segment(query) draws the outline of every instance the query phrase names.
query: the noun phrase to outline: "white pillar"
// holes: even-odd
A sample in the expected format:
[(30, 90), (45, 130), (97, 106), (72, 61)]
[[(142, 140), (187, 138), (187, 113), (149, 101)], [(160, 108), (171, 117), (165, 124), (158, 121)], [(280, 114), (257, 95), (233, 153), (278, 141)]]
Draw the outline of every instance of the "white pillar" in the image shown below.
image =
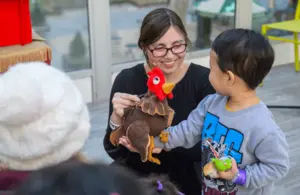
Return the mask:
[(188, 11), (189, 1), (187, 0), (170, 0), (169, 8), (178, 14), (182, 21), (185, 26), (186, 24), (186, 16)]
[(271, 9), (275, 8), (275, 0), (269, 0), (269, 8)]
[(93, 76), (93, 101), (104, 101), (109, 99), (111, 84), (111, 46), (110, 19), (110, 9), (109, 0), (88, 0), (89, 15), (90, 37), (91, 53), (91, 57)]
[(236, 5), (235, 24), (235, 28), (243, 28), (252, 29), (252, 0), (236, 0)]

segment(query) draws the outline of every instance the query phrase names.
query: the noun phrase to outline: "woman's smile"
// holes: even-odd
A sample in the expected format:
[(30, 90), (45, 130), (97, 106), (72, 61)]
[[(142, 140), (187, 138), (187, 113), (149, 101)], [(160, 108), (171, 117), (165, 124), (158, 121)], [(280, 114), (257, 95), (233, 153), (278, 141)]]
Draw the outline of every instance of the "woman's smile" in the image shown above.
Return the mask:
[(160, 62), (167, 68), (172, 68), (174, 65), (176, 61), (177, 60), (173, 60), (171, 61)]

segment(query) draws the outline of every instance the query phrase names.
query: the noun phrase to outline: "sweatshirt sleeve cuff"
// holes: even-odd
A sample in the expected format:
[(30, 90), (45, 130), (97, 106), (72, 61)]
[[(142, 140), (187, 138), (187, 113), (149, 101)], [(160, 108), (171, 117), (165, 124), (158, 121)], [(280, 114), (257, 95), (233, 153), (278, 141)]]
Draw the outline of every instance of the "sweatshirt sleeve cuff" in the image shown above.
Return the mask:
[(154, 138), (154, 147), (156, 148), (160, 148), (165, 149), (165, 144), (162, 142), (161, 141), (159, 137), (160, 136)]

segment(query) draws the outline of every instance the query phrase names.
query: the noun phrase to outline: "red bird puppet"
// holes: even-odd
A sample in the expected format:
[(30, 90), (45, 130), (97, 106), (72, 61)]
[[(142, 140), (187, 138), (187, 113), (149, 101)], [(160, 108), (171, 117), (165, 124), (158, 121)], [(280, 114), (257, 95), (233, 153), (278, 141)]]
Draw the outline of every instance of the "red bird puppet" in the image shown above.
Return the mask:
[(174, 84), (170, 83), (166, 83), (166, 80), (164, 76), (162, 71), (158, 68), (153, 68), (151, 72), (148, 72), (148, 74), (149, 78), (147, 82), (148, 90), (154, 94), (155, 94), (157, 98), (161, 101), (162, 101), (167, 97), (170, 99), (174, 98), (173, 97), (172, 88), (173, 90)]
[(143, 162), (149, 161), (160, 165), (159, 159), (152, 157), (152, 151), (154, 147), (154, 137), (159, 136), (162, 142), (168, 142), (168, 134), (162, 131), (171, 125), (173, 118), (174, 114), (174, 110), (169, 107), (167, 99), (173, 98), (173, 94), (172, 91), (175, 86), (173, 83), (167, 83), (163, 73), (160, 68), (154, 67), (148, 74), (148, 82), (147, 80), (148, 91), (138, 104), (130, 107), (124, 110), (124, 116), (123, 121), (121, 126), (112, 132), (110, 136), (110, 140), (113, 145), (118, 146), (119, 138), (126, 135), (134, 148), (136, 148), (140, 155)]

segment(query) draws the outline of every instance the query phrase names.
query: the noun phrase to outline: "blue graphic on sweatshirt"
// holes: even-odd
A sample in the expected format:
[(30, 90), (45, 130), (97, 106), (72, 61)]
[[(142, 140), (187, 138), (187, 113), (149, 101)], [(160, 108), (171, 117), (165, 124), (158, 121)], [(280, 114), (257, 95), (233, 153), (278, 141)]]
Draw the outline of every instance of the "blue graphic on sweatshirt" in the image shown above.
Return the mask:
[(242, 133), (236, 130), (227, 127), (219, 122), (219, 117), (216, 116), (210, 113), (207, 113), (206, 115), (202, 133), (203, 137), (203, 141), (209, 138), (214, 141), (218, 143), (221, 143), (223, 137), (223, 142), (227, 147), (225, 151), (224, 150), (224, 155), (226, 156), (231, 155), (229, 156), (234, 157), (238, 164), (242, 162), (242, 155), (239, 151), (243, 142), (244, 137)]
[[(243, 155), (240, 151), (244, 138), (243, 134), (237, 130), (227, 127), (220, 122), (218, 117), (210, 113), (207, 113), (205, 119), (202, 131), (202, 167), (211, 161), (211, 158), (215, 158), (215, 157), (219, 158), (223, 157), (230, 156), (234, 158), (238, 164), (242, 162)], [(211, 188), (214, 188), (221, 192), (234, 192), (236, 188), (236, 185), (230, 181), (219, 179), (212, 178), (203, 175), (203, 178), (206, 185)]]

